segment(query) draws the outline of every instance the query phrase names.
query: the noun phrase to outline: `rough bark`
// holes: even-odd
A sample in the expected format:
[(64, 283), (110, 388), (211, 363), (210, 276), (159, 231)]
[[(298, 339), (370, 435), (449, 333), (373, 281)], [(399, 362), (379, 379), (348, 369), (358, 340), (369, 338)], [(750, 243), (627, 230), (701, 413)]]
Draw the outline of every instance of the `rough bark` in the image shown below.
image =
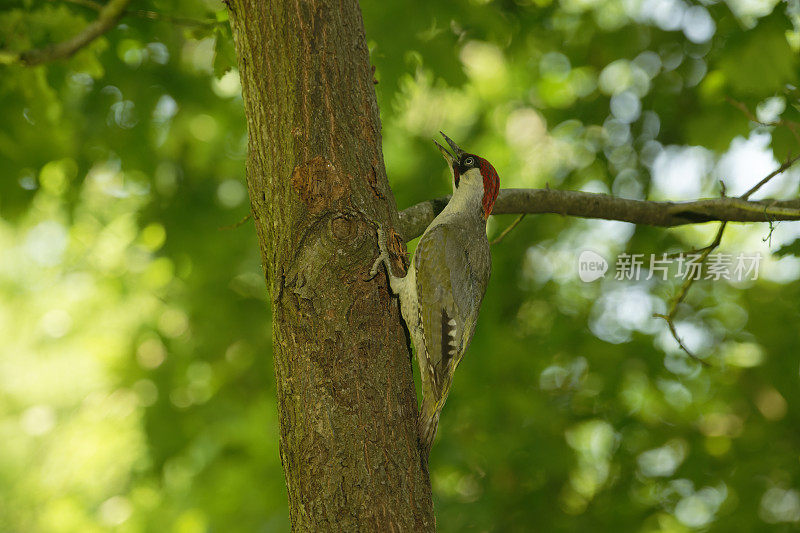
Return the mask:
[(335, 530), (426, 531), (434, 528), (430, 483), (420, 458), (416, 425), (416, 402), (407, 342), (396, 301), (389, 295), (384, 274), (371, 281), (364, 281), (377, 252), (374, 222), (389, 224), (397, 219), (395, 203), (386, 178), (381, 147), (380, 123), (360, 9), (355, 0), (330, 1), (228, 0), (237, 52), (249, 135), (248, 187), (272, 304), (274, 357), (280, 425), (280, 452), (287, 485), (291, 522), (294, 530)]

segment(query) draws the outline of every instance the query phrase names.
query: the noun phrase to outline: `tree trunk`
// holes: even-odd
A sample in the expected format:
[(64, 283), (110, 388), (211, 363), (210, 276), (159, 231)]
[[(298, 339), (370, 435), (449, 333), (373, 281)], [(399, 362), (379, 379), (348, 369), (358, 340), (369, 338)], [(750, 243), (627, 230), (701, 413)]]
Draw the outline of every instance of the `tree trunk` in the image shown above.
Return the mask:
[(377, 252), (374, 222), (396, 225), (397, 211), (385, 173), (381, 146), (380, 123), (361, 14), (356, 0), (328, 1), (228, 0), (236, 46), (249, 134), (248, 188), (272, 305), (274, 357), (280, 425), (280, 451), (289, 497), (290, 519), (294, 530), (338, 530), (425, 531), (434, 529), (430, 482), (420, 458), (416, 421), (417, 408), (407, 342), (396, 301), (389, 294), (384, 273), (371, 281), (364, 281)]

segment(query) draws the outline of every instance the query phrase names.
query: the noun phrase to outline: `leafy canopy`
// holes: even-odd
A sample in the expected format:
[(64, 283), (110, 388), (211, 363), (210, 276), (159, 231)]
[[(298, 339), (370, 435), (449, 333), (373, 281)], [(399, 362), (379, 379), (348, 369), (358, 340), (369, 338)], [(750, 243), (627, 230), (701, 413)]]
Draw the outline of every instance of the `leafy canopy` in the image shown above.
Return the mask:
[[(220, 231), (248, 213), (244, 169), (247, 141), (234, 50), (224, 6), (212, 0), (149, 0), (133, 3), (119, 25), (68, 60), (32, 67), (0, 65), (0, 339), (0, 529), (20, 531), (284, 531), (289, 527), (279, 455), (267, 302), (256, 239), (249, 226)], [(653, 312), (663, 312), (680, 280), (581, 282), (574, 273), (579, 252), (591, 248), (611, 260), (622, 252), (647, 254), (688, 250), (710, 243), (714, 225), (667, 230), (541, 215), (527, 218), (493, 250), (494, 272), (474, 341), (459, 370), (431, 459), (438, 523), (443, 531), (479, 530), (616, 531), (760, 530), (800, 521), (798, 405), (798, 224), (734, 226), (727, 232), (720, 252), (763, 254), (760, 278), (747, 284), (697, 282), (676, 317), (679, 333), (713, 367), (704, 370), (680, 350)], [(719, 196), (721, 179), (731, 194), (742, 193), (800, 147), (791, 126), (756, 124), (800, 122), (797, 82), (800, 12), (797, 2), (615, 0), (440, 0), (417, 4), (387, 0), (362, 4), (384, 127), (384, 150), (393, 189), (401, 207), (449, 192), (445, 170), (430, 140), (439, 129), (494, 163), (504, 187), (556, 187), (651, 199)], [(21, 52), (72, 37), (97, 16), (90, 2), (8, 1), (0, 14), (0, 50)], [(796, 198), (799, 174), (791, 171), (766, 187), (761, 196)], [(512, 219), (498, 216), (488, 225), (492, 237)]]

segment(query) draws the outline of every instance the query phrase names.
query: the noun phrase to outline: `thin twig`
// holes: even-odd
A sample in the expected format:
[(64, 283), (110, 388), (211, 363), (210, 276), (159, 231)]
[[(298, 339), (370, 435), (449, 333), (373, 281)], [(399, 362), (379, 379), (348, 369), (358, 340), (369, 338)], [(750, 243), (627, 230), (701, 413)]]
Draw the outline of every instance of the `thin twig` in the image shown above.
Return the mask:
[[(701, 250), (700, 257), (697, 263), (701, 268), (712, 251), (720, 245), (721, 241), (727, 222), (723, 222), (720, 226), (712, 243), (702, 249)], [(689, 289), (697, 278), (689, 277), (682, 286), (678, 294), (673, 299), (668, 314), (670, 317), (674, 317), (678, 305), (684, 301)]]
[[(667, 315), (653, 314), (666, 321), (673, 336), (683, 350), (691, 357), (707, 364), (687, 349), (677, 334), (673, 321), (679, 304), (685, 300), (689, 290), (697, 278), (690, 276), (683, 283), (678, 293), (671, 302)], [(800, 160), (800, 155), (794, 158), (790, 157), (778, 168), (766, 176), (750, 189), (739, 197), (740, 200), (746, 200), (772, 179), (792, 166), (796, 161)], [(701, 269), (711, 252), (720, 245), (727, 222), (722, 222), (712, 243), (696, 252), (700, 252), (700, 257), (697, 263)], [(770, 237), (773, 230), (773, 221), (768, 217), (768, 206), (764, 205), (764, 216), (770, 225)], [(746, 105), (741, 104), (743, 109), (747, 111)], [(723, 198), (725, 194), (725, 188), (723, 183)], [(735, 101), (731, 102), (736, 105)]]
[(755, 116), (743, 102), (734, 99), (729, 96), (726, 96), (726, 100), (732, 105), (741, 111), (750, 121), (762, 126), (771, 127), (782, 126), (793, 127), (798, 125), (798, 123), (793, 121), (780, 120), (771, 122), (766, 122), (762, 121)]
[(498, 243), (519, 224), (526, 215), (527, 214), (523, 213), (516, 218), (499, 236), (492, 240), (489, 244), (493, 245)]
[(769, 219), (769, 216), (765, 214), (766, 217), (768, 221), (769, 227), (769, 231), (768, 235), (764, 238), (763, 237), (762, 242), (767, 242), (769, 247), (771, 247), (771, 238), (773, 233), (774, 233), (776, 226), (779, 222), (775, 222), (774, 220)]
[(763, 122), (758, 119), (743, 102), (736, 100), (731, 97), (726, 95), (726, 100), (733, 106), (740, 110), (750, 121), (762, 126), (776, 126), (780, 124), (779, 122)]
[(91, 22), (78, 34), (64, 41), (39, 49), (33, 49), (23, 52), (0, 51), (0, 64), (8, 64), (19, 63), (26, 66), (32, 66), (52, 61), (68, 58), (100, 36), (114, 28), (119, 19), (123, 15), (130, 0), (111, 0), (99, 10), (97, 19)]
[(793, 135), (798, 144), (799, 146), (800, 144), (800, 134), (798, 131), (798, 123), (794, 122), (786, 122), (785, 125), (790, 131)]
[(772, 122), (765, 122), (758, 119), (743, 102), (734, 99), (729, 96), (726, 96), (726, 100), (732, 105), (738, 109), (751, 121), (761, 126), (772, 127), (784, 126), (790, 131), (800, 146), (800, 134), (797, 129), (800, 124), (796, 122), (782, 119)]
[(218, 228), (221, 231), (232, 230), (237, 228), (241, 226), (245, 223), (251, 218), (252, 214), (248, 213), (247, 215), (237, 222), (233, 224), (225, 226), (222, 226)]
[(682, 350), (687, 353), (689, 357), (698, 362), (702, 365), (708, 367), (712, 366), (708, 362), (700, 358), (688, 349), (678, 335), (674, 324), (672, 318), (667, 315), (657, 314), (652, 315), (655, 317), (664, 319), (667, 323), (669, 329), (673, 337), (677, 342)]
[[(683, 302), (687, 295), (690, 288), (698, 277), (689, 276), (682, 285), (678, 293), (672, 300), (668, 311), (666, 315), (657, 313), (652, 316), (660, 318), (665, 320), (673, 337), (676, 341), (681, 349), (691, 358), (699, 362), (705, 366), (711, 366), (708, 362), (700, 358), (686, 347), (678, 335), (673, 321), (677, 311), (679, 304)], [(704, 248), (697, 263), (700, 270), (711, 252), (720, 245), (721, 241), (727, 222), (723, 222), (720, 226), (712, 243)]]
[[(201, 20), (175, 16), (148, 10), (125, 10), (124, 16), (133, 16), (150, 20), (159, 20), (185, 26), (210, 27), (223, 23), (215, 20)], [(93, 0), (48, 0), (52, 2), (62, 1), (91, 9), (97, 11), (101, 11), (105, 6)]]
[(800, 155), (789, 157), (783, 164), (764, 178), (745, 193), (738, 198), (744, 200), (748, 200), (750, 196), (759, 190), (765, 184), (775, 177), (788, 169), (796, 162), (800, 159)]
[[(98, 12), (102, 10), (104, 6), (100, 3), (93, 0), (64, 0), (65, 2), (70, 3), (98, 11)], [(54, 2), (58, 0), (48, 0)]]
[(215, 20), (200, 20), (182, 17), (178, 17), (148, 10), (132, 10), (126, 11), (125, 15), (130, 15), (149, 20), (160, 20), (178, 25), (201, 27), (212, 27), (224, 24), (225, 23)]

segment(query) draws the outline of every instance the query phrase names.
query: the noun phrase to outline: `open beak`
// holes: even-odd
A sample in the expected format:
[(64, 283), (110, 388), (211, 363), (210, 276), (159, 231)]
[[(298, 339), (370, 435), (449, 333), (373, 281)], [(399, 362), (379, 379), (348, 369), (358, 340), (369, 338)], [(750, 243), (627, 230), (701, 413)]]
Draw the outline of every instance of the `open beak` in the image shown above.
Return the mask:
[(449, 166), (452, 168), (453, 162), (456, 160), (464, 153), (457, 144), (448, 137), (442, 132), (440, 130), (440, 133), (448, 144), (452, 149), (455, 155), (451, 154), (449, 151), (436, 141), (434, 139), (434, 142), (439, 149), (443, 156), (446, 160)]

